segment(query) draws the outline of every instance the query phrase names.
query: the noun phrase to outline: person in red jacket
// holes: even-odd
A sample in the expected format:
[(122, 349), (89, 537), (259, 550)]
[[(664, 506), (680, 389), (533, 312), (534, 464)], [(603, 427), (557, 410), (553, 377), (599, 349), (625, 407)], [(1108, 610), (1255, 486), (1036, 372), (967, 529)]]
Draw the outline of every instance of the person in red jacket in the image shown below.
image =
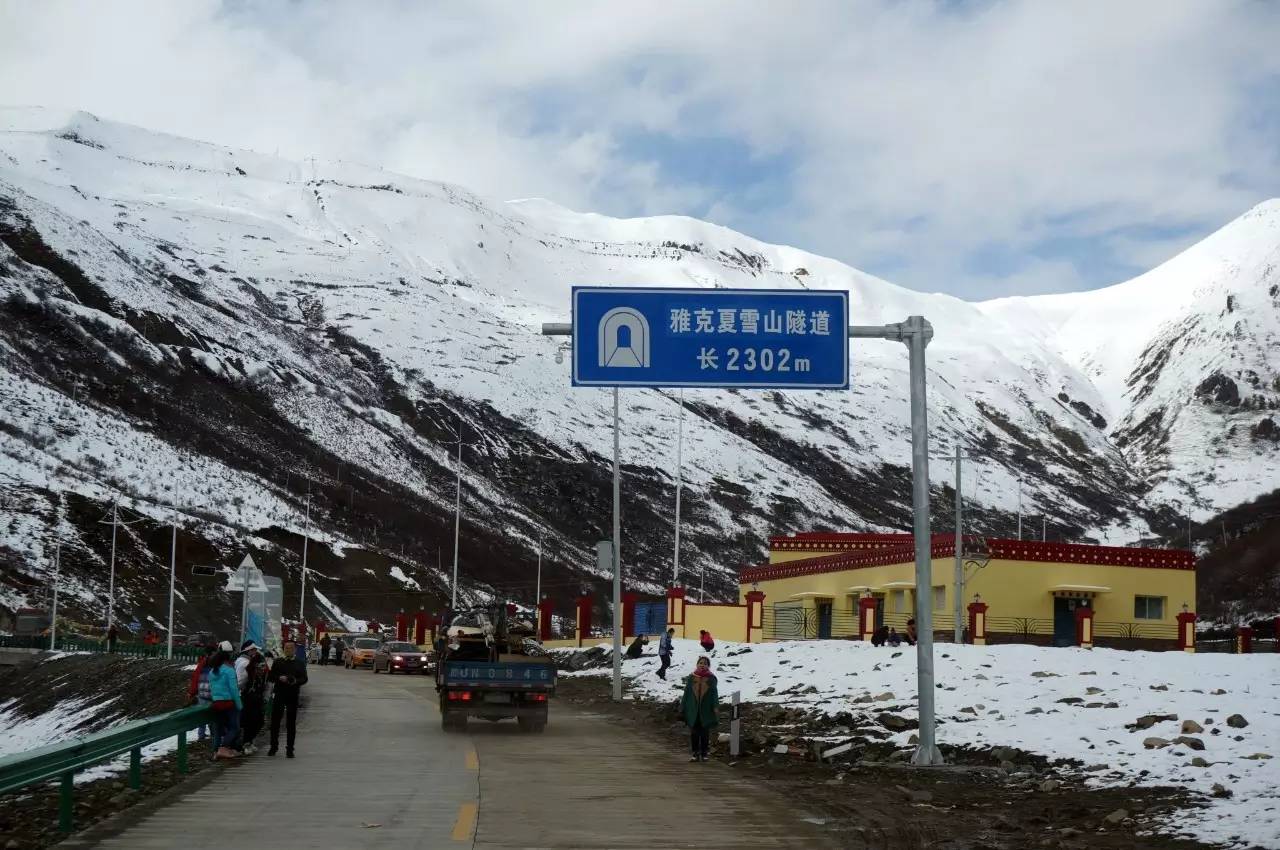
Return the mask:
[[(196, 666), (192, 673), (188, 688), (188, 704), (204, 706), (211, 704), (207, 676), (201, 675), (206, 672), (209, 660), (217, 650), (216, 646), (211, 645), (204, 648), (204, 655), (198, 659)], [(207, 728), (206, 724), (201, 724), (197, 731), (197, 740), (204, 741), (207, 735)]]
[(710, 653), (714, 648), (715, 644), (712, 636), (708, 630), (700, 630), (700, 644), (704, 651)]

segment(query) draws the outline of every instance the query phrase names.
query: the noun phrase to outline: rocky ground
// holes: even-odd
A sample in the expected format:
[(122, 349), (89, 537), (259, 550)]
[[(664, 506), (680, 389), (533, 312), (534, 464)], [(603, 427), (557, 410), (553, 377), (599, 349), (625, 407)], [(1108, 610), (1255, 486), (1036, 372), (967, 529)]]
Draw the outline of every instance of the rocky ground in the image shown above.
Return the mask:
[[(947, 768), (920, 770), (906, 764), (908, 752), (889, 743), (885, 728), (853, 725), (848, 718), (783, 705), (742, 705), (743, 753), (732, 759), (725, 734), (713, 746), (713, 759), (737, 771), (749, 773), (823, 817), (831, 828), (847, 836), (849, 848), (920, 848), (960, 850), (966, 848), (1146, 848), (1153, 850), (1186, 850), (1210, 846), (1164, 833), (1160, 825), (1165, 814), (1195, 803), (1183, 790), (1168, 788), (1086, 788), (1081, 775), (1107, 767), (1045, 758), (1010, 748), (986, 749), (944, 748)], [(596, 712), (612, 714), (646, 734), (666, 738), (675, 749), (687, 746), (687, 731), (678, 718), (677, 704), (634, 700), (615, 705), (610, 699), (607, 677), (561, 677), (558, 697)], [(729, 731), (728, 709), (722, 706), (721, 733)], [(844, 751), (825, 758), (821, 754), (837, 747)]]

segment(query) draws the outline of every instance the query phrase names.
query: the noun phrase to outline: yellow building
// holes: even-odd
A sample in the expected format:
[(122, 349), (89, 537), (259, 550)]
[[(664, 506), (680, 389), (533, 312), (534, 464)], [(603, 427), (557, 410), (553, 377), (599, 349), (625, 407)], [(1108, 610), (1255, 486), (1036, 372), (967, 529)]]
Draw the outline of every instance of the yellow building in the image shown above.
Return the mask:
[[(1187, 550), (1110, 547), (975, 537), (965, 543), (983, 552), (966, 558), (962, 625), (969, 626), (970, 610), (982, 611), (988, 642), (1021, 641), (1065, 645), (1077, 643), (1169, 649), (1179, 644), (1179, 615), (1195, 609), (1195, 557)], [(911, 534), (810, 533), (771, 538), (769, 563), (745, 569), (740, 576), (742, 600), (753, 588), (765, 593), (763, 639), (862, 636), (873, 613), (875, 626), (889, 626), (902, 633), (915, 612), (914, 546)], [(954, 535), (935, 535), (932, 548), (931, 608), (935, 632), (951, 633), (954, 626)]]

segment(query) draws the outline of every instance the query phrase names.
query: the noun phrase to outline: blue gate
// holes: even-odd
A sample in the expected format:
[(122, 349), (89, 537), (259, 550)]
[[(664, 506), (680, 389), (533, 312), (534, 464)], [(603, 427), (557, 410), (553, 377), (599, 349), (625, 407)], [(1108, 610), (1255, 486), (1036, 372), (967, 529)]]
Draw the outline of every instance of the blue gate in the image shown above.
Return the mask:
[(637, 603), (635, 607), (635, 626), (636, 634), (658, 635), (665, 631), (666, 623), (667, 604), (665, 601), (652, 603)]

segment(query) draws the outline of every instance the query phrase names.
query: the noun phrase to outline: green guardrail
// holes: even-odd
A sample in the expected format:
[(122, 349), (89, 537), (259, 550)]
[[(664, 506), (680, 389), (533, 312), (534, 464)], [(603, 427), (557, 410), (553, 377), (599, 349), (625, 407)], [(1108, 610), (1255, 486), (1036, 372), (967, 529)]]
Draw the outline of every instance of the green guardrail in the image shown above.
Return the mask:
[[(167, 658), (167, 649), (165, 643), (153, 644), (117, 642), (113, 651), (109, 650), (105, 641), (85, 638), (57, 638), (56, 651), (73, 652), (112, 653), (131, 657), (152, 658)], [(8, 648), (50, 650), (49, 636), (30, 635), (0, 635), (0, 648)], [(173, 658), (195, 660), (203, 655), (203, 647), (176, 644), (173, 649)]]
[(214, 722), (212, 708), (196, 706), (128, 723), (91, 735), (0, 759), (0, 794), (56, 779), (60, 781), (59, 827), (62, 832), (71, 832), (73, 825), (73, 811), (74, 776), (76, 772), (129, 752), (128, 787), (135, 790), (141, 788), (142, 747), (172, 737), (177, 737), (177, 768), (179, 773), (187, 773), (188, 761), (186, 733), (193, 728)]

